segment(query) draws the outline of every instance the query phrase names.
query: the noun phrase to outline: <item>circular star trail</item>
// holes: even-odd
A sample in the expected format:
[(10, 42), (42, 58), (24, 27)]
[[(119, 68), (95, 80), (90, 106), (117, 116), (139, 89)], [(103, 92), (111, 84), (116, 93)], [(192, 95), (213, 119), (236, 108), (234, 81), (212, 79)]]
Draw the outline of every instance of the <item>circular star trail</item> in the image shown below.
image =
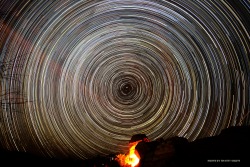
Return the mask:
[(52, 157), (71, 157), (84, 159), (99, 155), (122, 152), (127, 149), (127, 144), (133, 134), (144, 133), (152, 140), (174, 136), (182, 136), (191, 141), (199, 138), (216, 135), (224, 128), (237, 125), (249, 125), (250, 65), (249, 55), (250, 51), (249, 28), (250, 5), (248, 0), (232, 1), (213, 1), (117, 0), (109, 0), (37, 1), (6, 0), (0, 2), (0, 30), (0, 45), (1, 55), (0, 59), (1, 95), (0, 130), (1, 144), (5, 149), (38, 153)]

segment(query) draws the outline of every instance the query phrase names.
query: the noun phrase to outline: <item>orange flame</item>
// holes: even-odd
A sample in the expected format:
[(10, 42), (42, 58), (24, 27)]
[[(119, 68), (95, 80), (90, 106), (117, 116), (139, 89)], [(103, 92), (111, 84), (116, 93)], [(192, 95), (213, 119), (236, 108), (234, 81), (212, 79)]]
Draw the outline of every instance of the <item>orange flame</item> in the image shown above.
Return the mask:
[(134, 167), (138, 165), (140, 160), (140, 157), (138, 153), (135, 148), (138, 143), (142, 141), (140, 140), (141, 141), (137, 141), (129, 144), (129, 153), (125, 155), (126, 154), (121, 154), (117, 155), (117, 159), (116, 159), (119, 163), (121, 167)]

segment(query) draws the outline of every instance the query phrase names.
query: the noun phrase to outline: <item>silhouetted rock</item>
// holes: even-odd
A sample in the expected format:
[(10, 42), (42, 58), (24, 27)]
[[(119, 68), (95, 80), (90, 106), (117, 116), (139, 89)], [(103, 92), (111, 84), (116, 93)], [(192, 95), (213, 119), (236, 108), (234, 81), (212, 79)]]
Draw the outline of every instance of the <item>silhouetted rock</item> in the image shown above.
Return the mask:
[(136, 150), (137, 150), (141, 157), (140, 163), (140, 167), (151, 167), (149, 166), (160, 167), (169, 166), (169, 167), (178, 165), (178, 158), (182, 157), (182, 149), (185, 148), (188, 143), (188, 140), (184, 138), (178, 137), (174, 137), (166, 140), (158, 140), (151, 142), (141, 142), (136, 146)]
[(136, 134), (132, 136), (130, 141), (128, 142), (130, 143), (142, 140), (143, 141), (148, 142), (149, 141), (148, 137), (144, 134)]

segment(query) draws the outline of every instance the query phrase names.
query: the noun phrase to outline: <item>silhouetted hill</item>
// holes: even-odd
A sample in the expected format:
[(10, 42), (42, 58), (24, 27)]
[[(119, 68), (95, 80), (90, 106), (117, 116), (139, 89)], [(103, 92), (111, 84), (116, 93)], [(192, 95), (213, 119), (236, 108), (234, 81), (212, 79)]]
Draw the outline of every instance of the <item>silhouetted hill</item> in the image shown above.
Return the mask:
[(187, 139), (180, 137), (175, 137), (164, 140), (154, 141), (149, 143), (145, 142), (140, 142), (136, 147), (140, 155), (142, 155), (141, 163), (141, 167), (187, 167), (212, 167), (216, 166), (221, 167), (237, 167), (241, 166), (250, 167), (250, 157), (249, 153), (250, 147), (250, 126), (242, 126), (240, 127), (231, 127), (223, 130), (218, 136), (209, 137), (198, 139), (189, 143)]
[(205, 166), (203, 167), (210, 166), (236, 166), (234, 167), (243, 166), (250, 166), (250, 159), (249, 161), (250, 156), (249, 152), (250, 148), (250, 126), (245, 127), (232, 127), (225, 129), (217, 136), (198, 139), (194, 141), (189, 143), (185, 151), (182, 153), (187, 155), (184, 161), (190, 164), (198, 166)]

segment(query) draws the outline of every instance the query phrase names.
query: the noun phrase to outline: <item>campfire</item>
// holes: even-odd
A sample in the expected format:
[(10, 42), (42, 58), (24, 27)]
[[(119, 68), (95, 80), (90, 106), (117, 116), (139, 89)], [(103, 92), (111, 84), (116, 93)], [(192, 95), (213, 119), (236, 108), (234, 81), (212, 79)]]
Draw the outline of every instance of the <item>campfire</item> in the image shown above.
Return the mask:
[(140, 140), (135, 142), (129, 143), (129, 153), (127, 154), (121, 154), (117, 155), (117, 160), (119, 163), (121, 167), (135, 167), (139, 165), (140, 160), (140, 156), (138, 152), (137, 152), (135, 148), (138, 143), (142, 141), (143, 140)]
[(143, 141), (144, 142), (149, 142), (149, 140), (145, 134), (136, 134), (135, 136), (134, 134), (129, 142), (129, 152), (126, 154), (120, 154), (116, 156), (116, 160), (118, 161), (120, 166), (123, 167), (137, 167), (139, 166), (141, 157), (136, 149), (137, 144)]

